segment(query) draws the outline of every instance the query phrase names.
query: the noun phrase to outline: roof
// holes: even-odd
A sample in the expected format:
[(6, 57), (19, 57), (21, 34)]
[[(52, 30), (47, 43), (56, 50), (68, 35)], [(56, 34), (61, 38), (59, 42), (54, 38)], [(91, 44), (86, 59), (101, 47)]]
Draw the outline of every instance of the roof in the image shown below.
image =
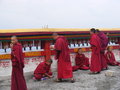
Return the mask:
[[(91, 29), (89, 28), (85, 29), (75, 28), (49, 28), (45, 29), (0, 29), (0, 33), (16, 33), (29, 32), (70, 32), (73, 31), (71, 32), (76, 31), (88, 31)], [(120, 31), (120, 28), (103, 28), (105, 29), (101, 28), (100, 30), (103, 31)]]
[[(58, 32), (58, 34), (63, 35), (69, 39), (89, 39), (90, 35), (89, 32), (90, 28), (86, 29), (72, 28), (50, 28), (46, 29), (4, 29), (2, 30), (1, 28), (0, 33), (0, 40), (4, 41), (7, 42), (5, 41), (10, 41), (10, 37), (14, 35), (16, 35), (17, 36), (19, 40), (23, 41), (38, 40), (52, 40), (52, 33), (54, 32)], [(109, 29), (105, 28), (107, 29), (100, 29), (100, 31), (104, 31), (105, 33), (109, 33), (109, 36), (112, 37), (120, 37), (120, 29), (115, 28), (113, 29)]]

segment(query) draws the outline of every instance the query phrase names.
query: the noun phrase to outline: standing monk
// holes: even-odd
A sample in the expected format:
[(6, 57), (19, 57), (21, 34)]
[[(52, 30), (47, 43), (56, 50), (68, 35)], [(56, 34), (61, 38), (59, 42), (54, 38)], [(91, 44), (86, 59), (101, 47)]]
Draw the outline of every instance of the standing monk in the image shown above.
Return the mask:
[(96, 31), (93, 27), (90, 31), (91, 36), (90, 43), (92, 51), (91, 60), (90, 70), (92, 74), (96, 74), (100, 73), (101, 69), (101, 64), (100, 53), (101, 47), (100, 43), (100, 39), (97, 35), (96, 33), (95, 35), (95, 31)]
[(72, 67), (70, 57), (70, 51), (69, 53), (68, 43), (67, 39), (63, 36), (59, 36), (57, 33), (53, 33), (53, 38), (56, 40), (55, 47), (54, 47), (56, 51), (56, 59), (58, 59), (57, 66), (58, 73), (57, 80), (59, 82), (63, 80), (61, 79), (70, 79), (70, 80), (73, 84), (74, 80), (73, 78)]
[(107, 67), (107, 61), (105, 57), (105, 51), (108, 45), (108, 37), (102, 32), (97, 29), (96, 28), (96, 32), (100, 39), (101, 45), (101, 50), (100, 54), (101, 58), (101, 69), (103, 70), (107, 69), (108, 65)]
[(16, 36), (12, 36), (11, 39), (11, 44), (10, 45), (12, 50), (11, 55), (12, 66), (12, 70), (11, 85), (11, 90), (27, 90), (27, 88), (25, 80), (23, 73), (24, 63), (24, 59), (22, 49), (22, 47), (20, 43), (19, 44)]

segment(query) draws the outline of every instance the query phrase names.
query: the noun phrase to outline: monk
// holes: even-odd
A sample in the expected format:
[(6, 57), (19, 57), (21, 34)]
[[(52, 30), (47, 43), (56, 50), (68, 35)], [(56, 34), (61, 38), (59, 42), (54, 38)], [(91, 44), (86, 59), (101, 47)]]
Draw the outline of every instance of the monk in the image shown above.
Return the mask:
[(104, 55), (106, 55), (107, 63), (108, 65), (115, 66), (120, 66), (120, 62), (117, 62), (114, 55), (112, 51), (112, 49), (113, 48), (109, 47), (108, 46), (106, 54)]
[(96, 28), (96, 32), (100, 39), (101, 45), (101, 50), (100, 54), (101, 58), (101, 68), (102, 70), (106, 70), (108, 66), (107, 65), (107, 61), (105, 57), (105, 51), (108, 45), (108, 37), (102, 32), (97, 29)]
[(77, 54), (75, 58), (75, 66), (73, 66), (73, 71), (75, 71), (79, 69), (82, 70), (89, 70), (89, 60), (83, 53), (82, 48), (79, 48)]
[(27, 90), (26, 82), (23, 74), (24, 62), (24, 58), (22, 50), (22, 46), (21, 45), (18, 41), (16, 36), (12, 36), (11, 38), (11, 42), (10, 46), (12, 51), (11, 54), (12, 67), (12, 71), (11, 84), (11, 90)]
[(50, 67), (51, 69), (52, 60), (49, 60), (45, 61), (39, 64), (35, 70), (34, 73), (34, 78), (32, 79), (37, 80), (42, 80), (44, 77), (46, 80), (47, 76), (48, 78), (52, 78), (52, 73)]
[(57, 63), (57, 68), (58, 74), (56, 82), (57, 80), (57, 82), (61, 82), (63, 78), (64, 79), (70, 79), (70, 80), (73, 84), (75, 80), (73, 78), (72, 65), (71, 66), (70, 54), (68, 46), (68, 42), (66, 38), (64, 36), (60, 36), (56, 33), (53, 33), (52, 37), (53, 35), (53, 37), (56, 41), (54, 49), (55, 49), (56, 53), (55, 58), (56, 56), (56, 60), (58, 60)]
[(91, 59), (90, 72), (91, 70), (90, 74), (97, 74), (101, 72), (101, 61), (100, 54), (101, 48), (100, 39), (95, 32), (97, 31), (93, 28), (90, 30), (91, 37), (90, 40), (91, 49), (92, 49)]

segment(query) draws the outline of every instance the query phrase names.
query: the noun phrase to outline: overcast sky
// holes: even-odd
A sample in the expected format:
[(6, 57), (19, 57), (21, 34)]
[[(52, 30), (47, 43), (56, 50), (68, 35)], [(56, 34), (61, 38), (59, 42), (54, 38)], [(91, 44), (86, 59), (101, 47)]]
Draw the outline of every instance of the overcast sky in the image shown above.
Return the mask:
[(89, 28), (93, 27), (100, 28), (120, 28), (120, 0), (0, 0), (0, 29), (7, 29), (26, 28), (40, 28), (45, 25), (48, 24), (49, 28)]

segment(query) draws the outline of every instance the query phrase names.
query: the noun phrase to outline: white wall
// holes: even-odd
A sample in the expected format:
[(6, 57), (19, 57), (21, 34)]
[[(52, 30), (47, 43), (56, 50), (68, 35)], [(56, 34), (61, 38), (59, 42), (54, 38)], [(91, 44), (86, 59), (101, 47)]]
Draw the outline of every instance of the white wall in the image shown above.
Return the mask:
[[(25, 67), (24, 71), (26, 72), (30, 72), (35, 70), (35, 69), (39, 63), (44, 61), (44, 57), (34, 57), (32, 58), (25, 58)], [(0, 76), (6, 76), (11, 75), (11, 68), (12, 70), (11, 66), (11, 62), (6, 65), (5, 66), (7, 67), (3, 67), (3, 63), (2, 66), (0, 63)], [(57, 63), (56, 65), (57, 61), (55, 59), (54, 61), (54, 56), (51, 56), (52, 61), (53, 59), (52, 70), (55, 71), (56, 71), (56, 67)], [(120, 51), (117, 50), (113, 50), (114, 54), (115, 54), (116, 60), (120, 60)], [(72, 65), (74, 65), (75, 53), (73, 53), (69, 56), (71, 56)], [(90, 58), (91, 54), (91, 52), (85, 52), (85, 55)]]

